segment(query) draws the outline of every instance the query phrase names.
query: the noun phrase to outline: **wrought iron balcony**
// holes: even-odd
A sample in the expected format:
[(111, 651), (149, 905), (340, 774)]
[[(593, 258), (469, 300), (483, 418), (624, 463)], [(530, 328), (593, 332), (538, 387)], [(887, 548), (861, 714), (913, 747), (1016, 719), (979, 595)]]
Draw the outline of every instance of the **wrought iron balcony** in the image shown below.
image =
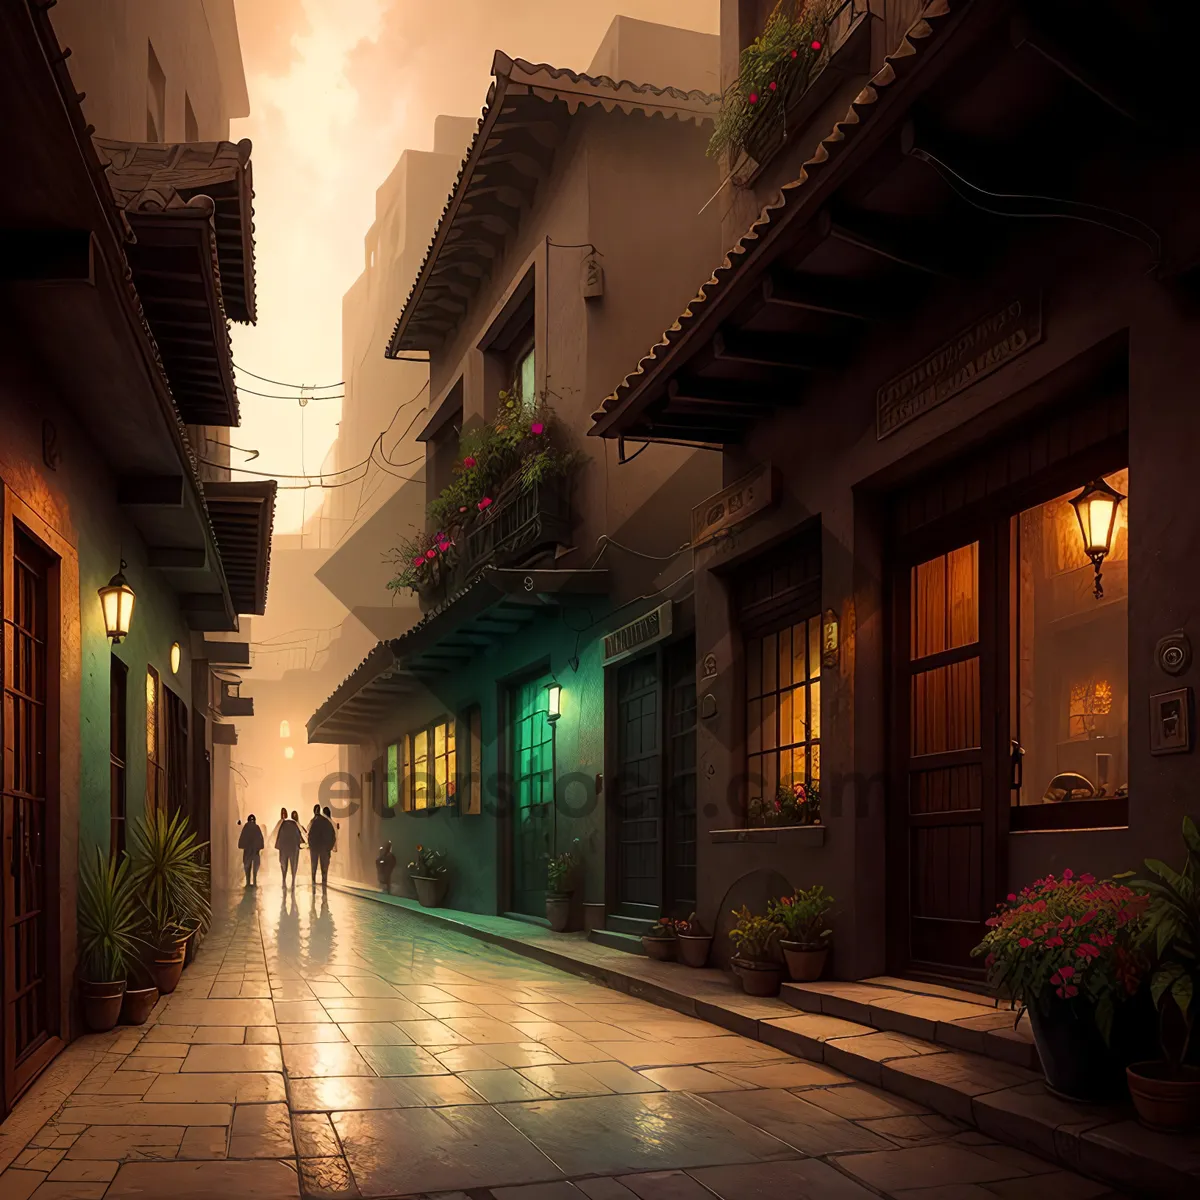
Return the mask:
[(485, 566), (509, 567), (521, 566), (567, 542), (570, 532), (570, 478), (557, 477), (524, 487), (515, 481), (504, 488), (490, 507), (467, 527), (460, 567), (464, 582)]
[(232, 683), (222, 681), (222, 691), (218, 706), (219, 714), (225, 717), (252, 717), (254, 713), (254, 702), (252, 697), (240, 697), (240, 683)]

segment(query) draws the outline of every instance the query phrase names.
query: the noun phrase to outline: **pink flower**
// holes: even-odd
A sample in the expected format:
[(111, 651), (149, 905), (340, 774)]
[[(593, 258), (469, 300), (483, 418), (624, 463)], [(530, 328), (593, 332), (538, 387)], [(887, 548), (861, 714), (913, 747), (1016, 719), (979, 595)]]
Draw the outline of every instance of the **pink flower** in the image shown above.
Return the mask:
[(463, 460), (463, 466), (468, 469), (477, 466), (477, 460), (472, 456), (466, 456)]
[(413, 565), (418, 566), (422, 565), (424, 561), (424, 557), (419, 555), (413, 559)]
[(1072, 985), (1056, 988), (1057, 995), (1061, 998), (1066, 999), (1070, 999), (1078, 994), (1078, 988)]
[(425, 553), (425, 559), (432, 560), (436, 558), (436, 551), (431, 546)]
[(1063, 939), (1059, 936), (1056, 935), (1046, 939), (1045, 945), (1048, 947), (1056, 947), (1064, 945)]
[(1017, 898), (1015, 894), (1011, 893), (1007, 897), (1007, 902), (1015, 902)]
[(771, 91), (773, 92), (777, 90), (777, 85), (775, 81), (771, 81), (768, 86)]
[(1029, 948), (1033, 943), (1031, 939), (1027, 937), (1020, 938), (1018, 943), (1021, 948)]
[(442, 541), (437, 544), (438, 552), (445, 553), (449, 550), (451, 543), (447, 541)]
[(1070, 869), (1066, 869), (1063, 873), (1063, 881), (1069, 881), (1074, 878), (1074, 872)]
[(491, 498), (485, 496), (478, 502), (477, 507), (479, 511), (483, 511), (490, 507), (492, 502)]
[(752, 92), (749, 96), (749, 101), (752, 105), (757, 103), (759, 98), (757, 92)]
[(811, 49), (815, 51), (819, 51), (822, 47), (822, 43), (818, 40), (814, 40), (811, 44)]
[(1088, 942), (1077, 947), (1075, 952), (1077, 957), (1088, 959), (1096, 958), (1099, 954), (1099, 950), (1093, 945)]
[(1080, 876), (1079, 881), (1084, 884), (1093, 884), (1095, 881), (1095, 877), (1090, 874), (1085, 874)]
[(539, 436), (543, 434), (546, 426), (540, 422), (534, 422), (530, 428), (530, 433), (534, 436)]

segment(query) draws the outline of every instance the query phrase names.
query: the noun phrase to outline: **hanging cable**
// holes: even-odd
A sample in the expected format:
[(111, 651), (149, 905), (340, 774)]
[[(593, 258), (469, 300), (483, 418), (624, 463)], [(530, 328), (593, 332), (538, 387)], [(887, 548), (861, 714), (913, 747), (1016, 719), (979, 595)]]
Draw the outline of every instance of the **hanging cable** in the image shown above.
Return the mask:
[(233, 366), (239, 372), (250, 376), (260, 381), (278, 386), (300, 389), (309, 389), (319, 391), (339, 387), (344, 387), (344, 381), (327, 385), (294, 384), (262, 376), (240, 366), (234, 361)]
[(345, 398), (345, 392), (334, 395), (311, 395), (307, 396), (269, 393), (265, 393), (238, 386), (237, 391), (243, 394), (248, 394), (256, 397), (295, 401), (303, 399), (310, 401), (340, 400)]

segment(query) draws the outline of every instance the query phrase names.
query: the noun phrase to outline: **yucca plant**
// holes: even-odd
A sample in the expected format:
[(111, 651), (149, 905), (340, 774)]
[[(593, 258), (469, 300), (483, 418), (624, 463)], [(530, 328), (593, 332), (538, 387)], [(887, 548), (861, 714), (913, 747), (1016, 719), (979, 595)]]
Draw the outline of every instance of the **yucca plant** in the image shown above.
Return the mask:
[(190, 829), (185, 815), (181, 811), (170, 817), (160, 810), (152, 810), (143, 821), (133, 823), (130, 833), (131, 874), (150, 938), (159, 948), (179, 939), (191, 928), (207, 928), (211, 912), (206, 890), (210, 873), (200, 854), (208, 843), (201, 843)]
[(127, 857), (109, 858), (97, 847), (94, 860), (84, 860), (80, 873), (80, 887), (78, 901), (78, 923), (81, 969), (87, 979), (96, 983), (125, 980), (130, 967), (137, 959), (141, 945), (138, 933), (140, 921), (133, 878)]

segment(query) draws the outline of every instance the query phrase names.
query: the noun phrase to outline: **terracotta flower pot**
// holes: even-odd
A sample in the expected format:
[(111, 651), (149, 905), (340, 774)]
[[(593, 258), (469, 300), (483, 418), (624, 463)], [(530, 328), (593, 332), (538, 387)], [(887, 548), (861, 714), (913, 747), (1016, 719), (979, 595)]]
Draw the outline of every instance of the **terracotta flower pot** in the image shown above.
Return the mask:
[(779, 944), (783, 952), (789, 976), (794, 981), (815, 981), (820, 979), (825, 967), (829, 950), (828, 944), (810, 944), (782, 940)]
[(148, 964), (151, 977), (160, 994), (170, 995), (178, 985), (184, 966), (185, 946), (181, 945), (174, 949), (166, 949), (155, 952), (152, 962)]
[(89, 1030), (95, 1032), (105, 1032), (114, 1028), (120, 1015), (126, 984), (126, 980), (112, 981), (88, 981), (80, 980), (80, 991), (83, 1004), (84, 1022)]
[(572, 892), (556, 893), (551, 892), (546, 894), (546, 916), (550, 924), (552, 931), (560, 933), (568, 931), (571, 923), (572, 907)]
[(681, 933), (677, 936), (678, 946), (678, 959), (687, 966), (695, 968), (702, 968), (706, 966), (711, 945), (713, 939), (711, 935), (690, 935)]
[(673, 961), (676, 955), (676, 938), (651, 937), (643, 934), (641, 941), (648, 957), (660, 961)]
[(448, 886), (448, 880), (444, 877), (425, 877), (412, 875), (412, 881), (416, 889), (418, 901), (424, 907), (436, 908), (442, 906)]
[(1141, 1062), (1127, 1068), (1127, 1079), (1130, 1093), (1140, 1121), (1151, 1129), (1167, 1132), (1190, 1132), (1200, 1128), (1200, 1067), (1183, 1066), (1179, 1077), (1173, 1079), (1165, 1062)]
[(740, 979), (745, 993), (752, 996), (767, 997), (779, 995), (785, 969), (782, 965), (772, 962), (755, 962), (734, 958), (732, 964), (734, 972)]
[(127, 988), (124, 993), (119, 1018), (121, 1025), (141, 1025), (145, 1023), (159, 997), (158, 987), (131, 989)]

